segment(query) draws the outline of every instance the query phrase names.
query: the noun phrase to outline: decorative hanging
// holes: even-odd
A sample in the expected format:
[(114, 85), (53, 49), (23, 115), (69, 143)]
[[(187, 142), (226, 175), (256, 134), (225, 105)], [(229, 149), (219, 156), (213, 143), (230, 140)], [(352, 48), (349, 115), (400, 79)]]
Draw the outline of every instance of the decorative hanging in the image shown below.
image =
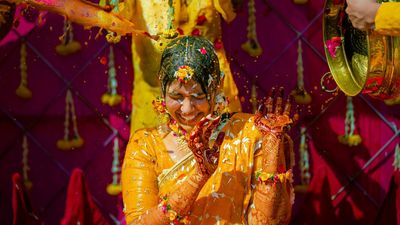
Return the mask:
[(354, 99), (352, 97), (348, 96), (347, 97), (347, 108), (345, 122), (345, 134), (343, 135), (338, 136), (338, 139), (340, 143), (345, 144), (349, 146), (355, 146), (359, 145), (362, 141), (362, 139), (360, 135), (356, 134), (354, 134), (355, 130), (355, 124), (354, 107), (352, 99)]
[(255, 113), (256, 113), (258, 107), (257, 96), (257, 92), (255, 82), (253, 82), (251, 90), (251, 97), (250, 101), (252, 105), (252, 112)]
[(111, 171), (113, 175), (112, 183), (109, 184), (106, 189), (108, 194), (113, 196), (118, 195), (121, 191), (121, 186), (119, 181), (120, 179), (120, 174), (119, 155), (120, 150), (119, 147), (119, 142), (118, 138), (115, 138), (114, 140), (113, 151), (113, 159)]
[(397, 144), (395, 150), (394, 160), (393, 164), (395, 172), (397, 170), (400, 170), (400, 149), (399, 144)]
[(65, 16), (64, 20), (64, 24), (63, 31), (64, 29), (63, 35), (59, 38), (61, 42), (62, 43), (56, 46), (56, 51), (59, 55), (63, 55), (64, 56), (69, 55), (75, 53), (81, 49), (81, 44), (73, 39), (73, 28), (71, 22)]
[(247, 37), (247, 41), (243, 44), (241, 46), (243, 50), (253, 57), (257, 57), (261, 55), (263, 51), (263, 50), (260, 45), (257, 38), (256, 27), (255, 3), (254, 0), (249, 0), (248, 5), (248, 10), (249, 14), (247, 32), (248, 30)]
[(20, 72), (21, 78), (20, 83), (18, 87), (15, 92), (17, 96), (24, 99), (28, 99), (32, 98), (32, 92), (29, 88), (28, 85), (28, 81), (27, 76), (28, 78), (27, 69), (27, 57), (26, 44), (24, 40), (23, 40), (21, 45), (20, 54)]
[(310, 169), (309, 157), (307, 141), (307, 134), (306, 127), (302, 125), (300, 132), (301, 134), (300, 139), (299, 150), (300, 156), (299, 163), (301, 182), (301, 184), (295, 187), (296, 191), (301, 192), (305, 192), (310, 182), (310, 180), (311, 176), (309, 171)]
[(110, 106), (114, 106), (120, 104), (122, 100), (122, 96), (117, 93), (117, 89), (118, 83), (116, 79), (116, 73), (114, 57), (113, 48), (110, 44), (109, 56), (108, 67), (108, 88), (107, 92), (103, 94), (101, 98), (101, 102), (104, 104), (108, 104)]
[(28, 175), (28, 171), (30, 170), (28, 159), (29, 153), (28, 143), (26, 135), (23, 136), (22, 148), (23, 152), (22, 153), (22, 165), (23, 181), (25, 186), (27, 190), (30, 190), (32, 187), (32, 183), (29, 179)]
[[(78, 131), (77, 122), (74, 104), (71, 91), (69, 90), (68, 89), (66, 96), (65, 116), (64, 127), (64, 138), (57, 141), (57, 147), (62, 150), (72, 150), (83, 146), (84, 142), (84, 141), (80, 136)], [(70, 122), (72, 122), (73, 134), (71, 138), (69, 130), (70, 126)]]
[(304, 75), (303, 77), (304, 71), (303, 62), (302, 51), (303, 53), (302, 47), (302, 43), (300, 39), (299, 39), (298, 43), (298, 47), (297, 72), (297, 85), (296, 89), (291, 92), (291, 94), (294, 98), (295, 102), (298, 104), (310, 104), (312, 100), (312, 98), (310, 94), (308, 94), (304, 87)]

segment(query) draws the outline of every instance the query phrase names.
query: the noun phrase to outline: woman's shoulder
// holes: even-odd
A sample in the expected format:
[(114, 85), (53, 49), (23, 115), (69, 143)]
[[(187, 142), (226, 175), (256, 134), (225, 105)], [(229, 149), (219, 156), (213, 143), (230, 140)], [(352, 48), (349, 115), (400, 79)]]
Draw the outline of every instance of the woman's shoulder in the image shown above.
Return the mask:
[(145, 139), (150, 137), (158, 133), (157, 128), (141, 128), (132, 133), (131, 137), (129, 138), (132, 140), (145, 140)]

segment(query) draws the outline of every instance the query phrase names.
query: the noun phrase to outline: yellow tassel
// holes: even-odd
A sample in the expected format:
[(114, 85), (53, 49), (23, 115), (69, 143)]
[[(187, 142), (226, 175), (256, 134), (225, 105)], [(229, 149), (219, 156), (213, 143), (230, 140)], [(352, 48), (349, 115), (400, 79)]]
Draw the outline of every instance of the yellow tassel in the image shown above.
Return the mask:
[(107, 188), (106, 190), (108, 194), (113, 196), (117, 195), (121, 192), (122, 188), (121, 190), (121, 185), (117, 184), (110, 184), (106, 186), (108, 187)]

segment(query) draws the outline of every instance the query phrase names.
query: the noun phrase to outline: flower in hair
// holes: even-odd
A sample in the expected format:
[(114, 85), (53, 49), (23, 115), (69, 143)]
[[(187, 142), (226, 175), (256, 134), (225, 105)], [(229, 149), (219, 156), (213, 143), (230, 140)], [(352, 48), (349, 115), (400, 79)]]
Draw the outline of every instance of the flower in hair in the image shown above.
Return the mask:
[(203, 47), (202, 48), (197, 50), (203, 55), (207, 54), (207, 50)]
[(177, 80), (181, 82), (186, 83), (190, 80), (191, 80), (192, 76), (194, 75), (194, 71), (191, 67), (186, 65), (181, 65), (183, 66), (179, 66), (178, 70), (176, 71), (174, 75)]

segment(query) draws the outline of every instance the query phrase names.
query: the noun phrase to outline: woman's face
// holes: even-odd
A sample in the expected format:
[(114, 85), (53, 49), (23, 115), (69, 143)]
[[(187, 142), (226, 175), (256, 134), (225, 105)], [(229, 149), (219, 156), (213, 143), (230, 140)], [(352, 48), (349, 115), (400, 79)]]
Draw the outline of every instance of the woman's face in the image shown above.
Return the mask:
[(167, 86), (165, 99), (167, 109), (171, 117), (177, 121), (181, 127), (185, 129), (186, 131), (190, 131), (201, 119), (211, 113), (212, 110), (211, 105), (213, 105), (212, 102), (207, 99), (207, 95), (203, 92), (200, 84), (192, 80), (191, 80), (186, 83), (182, 83), (178, 80), (174, 80), (171, 84)]

